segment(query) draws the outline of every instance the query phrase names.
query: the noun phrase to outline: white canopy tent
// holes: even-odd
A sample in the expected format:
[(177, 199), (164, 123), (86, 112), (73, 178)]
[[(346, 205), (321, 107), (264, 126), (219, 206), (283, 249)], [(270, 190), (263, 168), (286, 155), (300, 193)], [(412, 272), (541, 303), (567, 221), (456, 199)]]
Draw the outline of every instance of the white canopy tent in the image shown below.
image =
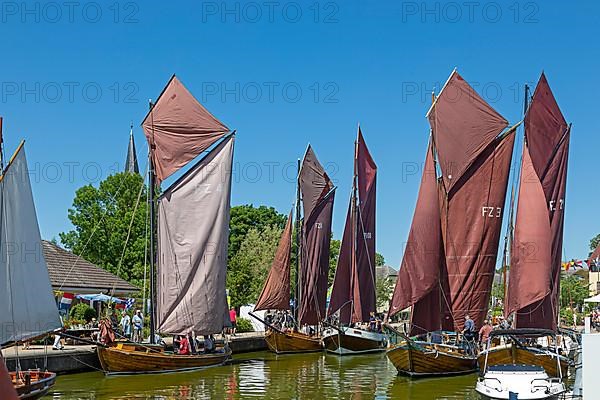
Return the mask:
[(592, 297), (588, 298), (583, 301), (586, 303), (600, 303), (600, 294), (599, 294)]

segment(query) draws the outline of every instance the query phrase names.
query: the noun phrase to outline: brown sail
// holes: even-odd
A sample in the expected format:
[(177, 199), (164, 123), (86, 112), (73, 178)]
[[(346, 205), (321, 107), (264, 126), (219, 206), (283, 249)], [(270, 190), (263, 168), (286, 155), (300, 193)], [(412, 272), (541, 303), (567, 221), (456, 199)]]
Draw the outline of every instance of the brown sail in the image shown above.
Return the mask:
[(316, 325), (325, 317), (325, 313), (328, 279), (330, 246), (331, 228), (335, 190), (332, 183), (327, 174), (317, 159), (310, 145), (305, 155), (299, 177), (304, 213), (302, 236), (302, 252), (300, 274), (300, 303), (298, 320), (300, 324)]
[(465, 316), (470, 315), (477, 327), (481, 326), (487, 314), (499, 243), (503, 213), (515, 135), (516, 125), (505, 135), (494, 140), (475, 160), (469, 169), (454, 184), (442, 205), (441, 214), (448, 281), (450, 292), (444, 294), (451, 306), (454, 330), (459, 331), (463, 329)]
[(152, 112), (147, 115), (142, 124), (147, 139), (152, 149), (151, 153), (157, 179), (161, 181), (165, 179), (185, 165), (230, 131), (229, 129), (202, 106), (177, 78), (174, 74), (152, 108)]
[(355, 198), (355, 192), (351, 197), (333, 286), (328, 313), (329, 315), (340, 309), (340, 321), (344, 323), (361, 321), (365, 322), (369, 320), (370, 312), (376, 311), (375, 296), (375, 222), (376, 200), (376, 183), (377, 167), (369, 152), (359, 127), (355, 163), (355, 168), (358, 199)]
[[(414, 306), (412, 314), (411, 334), (417, 334), (440, 329), (439, 292), (440, 266), (443, 261), (443, 255), (440, 216), (438, 186), (436, 175), (432, 141), (430, 140), (428, 147), (419, 190), (413, 218), (395, 288), (390, 304), (388, 315), (390, 317), (409, 307)], [(423, 312), (419, 312), (422, 306)]]
[(508, 122), (475, 92), (475, 90), (454, 70), (448, 81), (435, 101), (427, 115), (435, 138), (435, 144), (438, 155), (438, 161), (442, 170), (444, 183), (448, 191), (488, 145), (508, 126)]
[(290, 212), (286, 225), (282, 233), (279, 244), (266, 281), (255, 307), (255, 311), (262, 310), (288, 310), (290, 306), (290, 263), (292, 232), (292, 212)]
[(521, 328), (536, 327), (556, 330), (557, 324), (558, 302), (563, 232), (566, 183), (570, 130), (552, 93), (544, 74), (542, 73), (525, 118), (525, 139), (521, 183), (515, 229), (515, 236), (511, 253), (511, 269), (505, 314), (516, 312), (516, 327)]

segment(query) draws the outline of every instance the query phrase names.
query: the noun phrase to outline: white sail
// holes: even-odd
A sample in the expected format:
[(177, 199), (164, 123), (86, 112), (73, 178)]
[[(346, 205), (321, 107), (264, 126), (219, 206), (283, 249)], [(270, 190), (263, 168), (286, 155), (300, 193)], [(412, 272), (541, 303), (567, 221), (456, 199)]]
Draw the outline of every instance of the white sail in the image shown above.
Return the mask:
[(166, 190), (159, 200), (158, 225), (158, 265), (156, 310), (158, 331), (173, 334), (183, 334), (192, 330), (199, 335), (218, 333), (226, 326), (230, 325), (225, 287), (226, 277), (230, 208), (231, 177), (234, 141), (232, 135), (220, 143), (182, 177)]
[(25, 150), (21, 145), (0, 183), (0, 344), (28, 339), (45, 334), (61, 327), (57, 306), (53, 295), (46, 264), (43, 254), (41, 240), (28, 172)]

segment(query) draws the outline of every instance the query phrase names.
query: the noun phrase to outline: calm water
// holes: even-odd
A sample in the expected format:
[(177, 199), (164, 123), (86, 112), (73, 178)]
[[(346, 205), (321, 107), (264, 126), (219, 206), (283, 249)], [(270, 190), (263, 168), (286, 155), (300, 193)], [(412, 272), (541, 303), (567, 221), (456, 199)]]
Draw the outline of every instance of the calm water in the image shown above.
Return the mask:
[(343, 357), (319, 353), (277, 356), (266, 351), (237, 356), (231, 365), (211, 368), (199, 372), (123, 377), (106, 377), (100, 372), (60, 376), (51, 394), (43, 399), (65, 400), (84, 399), (104, 400), (109, 399), (150, 399), (154, 400), (187, 399), (254, 399), (258, 398), (281, 399), (418, 399), (473, 400), (479, 398), (474, 390), (476, 375), (451, 378), (413, 380), (397, 376), (395, 369), (383, 354)]

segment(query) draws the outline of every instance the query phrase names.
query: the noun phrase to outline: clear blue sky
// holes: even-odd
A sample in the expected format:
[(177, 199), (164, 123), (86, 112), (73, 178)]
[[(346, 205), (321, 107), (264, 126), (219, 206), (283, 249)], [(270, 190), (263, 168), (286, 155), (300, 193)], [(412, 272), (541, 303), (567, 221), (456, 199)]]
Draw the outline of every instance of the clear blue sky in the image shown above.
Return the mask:
[(233, 204), (268, 204), (287, 214), (294, 200), (294, 183), (284, 177), (284, 168), (300, 157), (309, 141), (339, 186), (334, 216), (334, 236), (340, 237), (351, 184), (353, 145), (358, 122), (379, 168), (377, 247), (391, 266), (398, 267), (413, 211), (420, 173), (410, 174), (423, 160), (428, 134), (426, 116), (432, 88), (439, 89), (455, 66), (511, 123), (521, 119), (523, 83), (534, 83), (544, 69), (567, 120), (573, 122), (566, 208), (565, 253), (567, 258), (587, 256), (589, 238), (600, 231), (596, 202), (600, 195), (597, 166), (600, 127), (596, 102), (598, 93), (600, 4), (591, 1), (572, 4), (557, 1), (464, 3), (380, 1), (263, 2), (179, 1), (85, 2), (69, 7), (63, 3), (5, 2), (1, 5), (0, 112), (4, 117), (7, 154), (25, 137), (42, 235), (49, 239), (71, 228), (66, 214), (77, 188), (124, 165), (130, 120), (134, 123), (141, 169), (145, 167), (146, 144), (139, 125), (147, 110), (147, 99), (156, 97), (174, 72), (205, 105), (231, 128), (238, 130)]

